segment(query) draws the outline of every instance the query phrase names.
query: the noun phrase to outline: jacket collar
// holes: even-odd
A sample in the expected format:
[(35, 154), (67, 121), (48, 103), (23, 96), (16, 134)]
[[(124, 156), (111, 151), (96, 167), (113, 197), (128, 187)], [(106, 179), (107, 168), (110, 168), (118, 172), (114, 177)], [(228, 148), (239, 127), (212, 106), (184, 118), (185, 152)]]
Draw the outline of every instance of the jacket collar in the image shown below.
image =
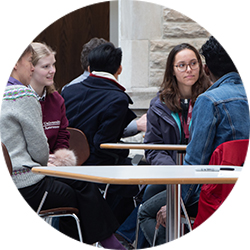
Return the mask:
[(231, 72), (227, 74), (218, 79), (207, 91), (209, 91), (218, 87), (222, 84), (223, 84), (223, 83), (226, 79), (234, 77), (232, 78), (238, 78), (240, 81), (240, 77), (238, 73), (234, 72)]
[(107, 72), (100, 72), (94, 71), (89, 75), (92, 76), (102, 78), (108, 79), (116, 83), (117, 86), (123, 91), (127, 90), (125, 88), (125, 87), (120, 84), (114, 76), (114, 75), (111, 74)]
[[(91, 88), (96, 88), (106, 90), (112, 90), (121, 91), (128, 97), (129, 103), (129, 104), (133, 104), (133, 102), (129, 95), (125, 92), (125, 88), (121, 85), (118, 82), (118, 81), (111, 78), (104, 77), (99, 75), (95, 75), (93, 74), (94, 70), (89, 76), (88, 78), (87, 78), (83, 81), (80, 83)], [(95, 78), (96, 80), (93, 85), (93, 81)]]

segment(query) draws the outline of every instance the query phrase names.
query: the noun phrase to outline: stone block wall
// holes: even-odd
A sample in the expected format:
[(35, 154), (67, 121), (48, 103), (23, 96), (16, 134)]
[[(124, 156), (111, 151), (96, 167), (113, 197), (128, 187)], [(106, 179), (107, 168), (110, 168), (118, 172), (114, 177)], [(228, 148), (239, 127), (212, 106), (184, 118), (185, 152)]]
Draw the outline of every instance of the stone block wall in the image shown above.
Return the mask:
[(189, 43), (199, 50), (203, 43), (208, 39), (210, 35), (205, 29), (188, 17), (174, 10), (164, 7), (163, 7), (162, 11), (163, 15), (162, 32), (162, 37), (159, 39), (155, 39), (149, 40), (149, 87), (159, 87), (163, 79), (165, 68), (167, 58), (169, 53), (176, 45), (184, 42)]
[(185, 42), (189, 43), (198, 49), (208, 39), (210, 35), (205, 29), (188, 17), (174, 10), (161, 6), (146, 2), (127, 0), (119, 0), (119, 45), (124, 50), (122, 64), (123, 68), (123, 72), (120, 77), (120, 81), (126, 88), (134, 103), (131, 107), (139, 116), (147, 110), (151, 100), (157, 93), (162, 82), (165, 69), (166, 60), (171, 49), (178, 44)]

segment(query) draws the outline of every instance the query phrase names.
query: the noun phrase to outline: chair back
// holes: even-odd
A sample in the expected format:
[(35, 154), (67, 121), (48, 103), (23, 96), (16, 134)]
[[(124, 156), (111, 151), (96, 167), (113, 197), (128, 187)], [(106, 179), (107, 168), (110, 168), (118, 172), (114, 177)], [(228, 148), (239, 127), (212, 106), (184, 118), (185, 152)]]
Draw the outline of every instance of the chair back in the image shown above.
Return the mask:
[(5, 161), (9, 171), (10, 175), (12, 175), (12, 165), (10, 157), (7, 149), (5, 145), (1, 142), (2, 148), (3, 153)]
[(89, 145), (87, 139), (85, 135), (81, 130), (74, 128), (68, 127), (67, 129), (70, 133), (69, 145), (69, 149), (73, 150), (77, 158), (77, 165), (79, 166), (81, 165), (89, 158), (90, 154), (90, 150)]
[[(198, 213), (194, 222), (193, 229), (197, 227), (201, 224), (213, 214), (221, 205), (228, 196), (233, 188), (235, 184), (203, 184), (200, 194), (198, 206)], [(244, 140), (237, 140), (225, 142), (218, 146), (213, 153), (210, 159), (209, 165), (220, 165), (239, 166), (243, 166), (247, 153), (247, 151), (249, 142), (248, 138)]]

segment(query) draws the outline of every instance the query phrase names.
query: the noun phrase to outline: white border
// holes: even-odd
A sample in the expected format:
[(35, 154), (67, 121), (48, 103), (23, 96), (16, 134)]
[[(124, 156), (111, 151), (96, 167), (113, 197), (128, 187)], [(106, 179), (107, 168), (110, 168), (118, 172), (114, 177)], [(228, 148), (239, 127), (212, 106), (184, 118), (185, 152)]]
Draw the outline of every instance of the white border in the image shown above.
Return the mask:
[[(1, 1), (0, 27), (1, 33), (1, 58), (0, 62), (1, 78), (0, 96), (1, 96), (10, 72), (18, 57), (26, 46), (44, 29), (59, 18), (77, 9), (101, 1), (82, 1), (76, 0), (72, 1), (58, 0), (53, 1), (49, 0), (38, 1), (24, 0)], [(149, 2), (167, 6), (191, 18), (206, 29), (217, 38), (230, 55), (238, 68), (249, 96), (249, 61), (247, 57), (249, 53), (248, 3), (246, 0), (230, 1), (208, 0), (210, 1), (196, 0), (189, 1), (185, 0), (169, 1), (150, 0)], [(0, 181), (1, 204), (0, 208), (1, 216), (1, 247), (14, 248), (23, 247), (27, 250), (51, 248), (70, 249), (82, 249), (83, 245), (64, 236), (48, 226), (36, 216), (19, 194), (10, 178), (3, 162), (1, 154)], [(233, 191), (225, 203), (213, 217), (192, 233), (167, 245), (168, 249), (214, 249), (236, 249), (240, 243), (240, 249), (248, 249), (249, 225), (250, 220), (248, 208), (249, 203), (247, 180), (249, 176), (248, 158), (242, 175)], [(166, 249), (163, 245), (160, 249)], [(84, 248), (90, 247), (85, 244)]]

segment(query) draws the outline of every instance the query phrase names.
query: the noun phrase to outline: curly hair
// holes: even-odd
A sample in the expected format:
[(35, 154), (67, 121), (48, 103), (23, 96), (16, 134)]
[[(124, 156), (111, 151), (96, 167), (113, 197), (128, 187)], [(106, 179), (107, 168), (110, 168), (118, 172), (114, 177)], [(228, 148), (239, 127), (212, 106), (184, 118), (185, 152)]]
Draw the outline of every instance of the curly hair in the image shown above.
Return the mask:
[(200, 50), (200, 54), (204, 56), (207, 65), (212, 74), (218, 78), (219, 78), (228, 73), (233, 72), (238, 72), (233, 62), (227, 53), (217, 40), (212, 36), (211, 36), (208, 41), (204, 44)]
[(203, 68), (202, 61), (198, 51), (191, 45), (186, 43), (181, 44), (176, 46), (170, 52), (166, 63), (166, 67), (163, 81), (161, 85), (160, 92), (159, 96), (161, 101), (173, 112), (181, 112), (182, 108), (181, 109), (180, 101), (181, 97), (176, 78), (174, 72), (173, 64), (177, 53), (185, 49), (192, 50), (195, 54), (199, 63), (199, 78), (192, 87), (192, 95), (191, 102), (192, 106), (193, 106), (198, 96), (211, 86), (211, 83), (208, 78), (205, 74)]

